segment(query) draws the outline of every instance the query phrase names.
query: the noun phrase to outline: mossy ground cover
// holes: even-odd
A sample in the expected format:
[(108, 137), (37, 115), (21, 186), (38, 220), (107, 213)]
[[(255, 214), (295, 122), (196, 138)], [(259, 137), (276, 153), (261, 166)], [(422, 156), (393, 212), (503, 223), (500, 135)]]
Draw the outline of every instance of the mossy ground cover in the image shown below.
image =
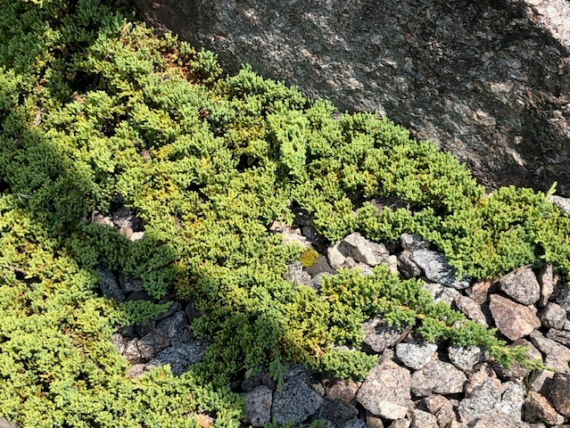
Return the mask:
[[(546, 195), (526, 189), (501, 188), (488, 197), (466, 168), (428, 143), (413, 141), (405, 130), (371, 114), (345, 114), (337, 119), (329, 102), (305, 99), (296, 89), (262, 78), (246, 67), (236, 76), (225, 76), (211, 53), (198, 51), (170, 36), (158, 37), (132, 18), (132, 12), (119, 2), (50, 0), (38, 1), (0, 0), (0, 353), (0, 414), (26, 427), (175, 427), (204, 425), (209, 414), (218, 426), (238, 426), (242, 402), (228, 388), (232, 377), (265, 369), (278, 380), (286, 363), (299, 362), (340, 377), (363, 377), (376, 360), (359, 350), (362, 322), (379, 313), (395, 324), (410, 324), (429, 340), (444, 339), (461, 345), (482, 344), (502, 363), (526, 359), (520, 348), (506, 349), (493, 333), (442, 304), (434, 304), (417, 280), (401, 281), (381, 265), (370, 278), (348, 270), (323, 283), (322, 294), (308, 287), (296, 287), (282, 278), (288, 263), (315, 257), (283, 242), (267, 229), (273, 221), (291, 222), (296, 211), (309, 215), (318, 234), (332, 242), (356, 230), (373, 240), (395, 242), (402, 232), (417, 233), (438, 246), (462, 275), (478, 278), (496, 277), (520, 265), (552, 263), (565, 275), (570, 271), (570, 221), (548, 203)], [(192, 300), (205, 315), (193, 323), (194, 334), (212, 340), (206, 359), (178, 378), (166, 368), (155, 369), (136, 379), (125, 379), (126, 363), (109, 342), (114, 329), (145, 320), (165, 309), (150, 303), (117, 304), (97, 295), (97, 265), (143, 280), (148, 293), (157, 299), (171, 292)], [(92, 211), (108, 213), (125, 204), (144, 222), (145, 238), (133, 243), (112, 229), (88, 222)], [(398, 198), (410, 208), (378, 211), (368, 201), (373, 198)]]

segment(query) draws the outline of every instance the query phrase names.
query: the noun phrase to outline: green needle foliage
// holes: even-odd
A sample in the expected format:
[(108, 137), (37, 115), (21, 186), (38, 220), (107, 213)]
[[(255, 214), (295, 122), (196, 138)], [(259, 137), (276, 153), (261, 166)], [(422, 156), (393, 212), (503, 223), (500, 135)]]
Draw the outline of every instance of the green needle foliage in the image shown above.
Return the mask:
[[(236, 76), (224, 76), (212, 53), (195, 50), (171, 36), (157, 37), (117, 2), (93, 0), (0, 0), (0, 331), (0, 414), (27, 427), (163, 427), (204, 426), (204, 414), (214, 417), (216, 426), (237, 427), (242, 401), (228, 390), (229, 381), (239, 374), (267, 370), (277, 379), (283, 378), (285, 363), (299, 362), (339, 377), (364, 377), (377, 359), (360, 351), (362, 321), (379, 314), (394, 325), (410, 325), (425, 338), (486, 347), (499, 362), (507, 365), (516, 360), (532, 368), (522, 348), (508, 348), (489, 331), (442, 304), (434, 304), (418, 281), (401, 281), (380, 265), (369, 278), (349, 270), (325, 281), (321, 293), (283, 280), (287, 264), (299, 260), (309, 266), (316, 256), (283, 243), (268, 227), (274, 220), (290, 223), (298, 210), (310, 217), (318, 234), (333, 242), (356, 230), (376, 241), (393, 242), (404, 232), (419, 234), (436, 245), (461, 274), (477, 278), (497, 277), (520, 265), (552, 263), (562, 274), (570, 273), (570, 221), (547, 201), (547, 195), (527, 189), (502, 188), (487, 196), (465, 167), (427, 142), (413, 141), (405, 130), (372, 114), (344, 114), (335, 119), (333, 107), (326, 101), (305, 99), (297, 90), (259, 76), (246, 66)], [(148, 303), (117, 304), (96, 296), (98, 265), (143, 280), (148, 293), (159, 299), (171, 291), (194, 301), (204, 315), (193, 324), (194, 334), (212, 340), (205, 360), (180, 377), (173, 377), (167, 368), (155, 369), (134, 380), (125, 378), (126, 364), (110, 343), (110, 336), (117, 327), (144, 321), (165, 309)], [(125, 204), (144, 222), (145, 238), (133, 243), (112, 229), (87, 222), (92, 210), (108, 213)], [(396, 197), (410, 208), (376, 210), (367, 200)]]

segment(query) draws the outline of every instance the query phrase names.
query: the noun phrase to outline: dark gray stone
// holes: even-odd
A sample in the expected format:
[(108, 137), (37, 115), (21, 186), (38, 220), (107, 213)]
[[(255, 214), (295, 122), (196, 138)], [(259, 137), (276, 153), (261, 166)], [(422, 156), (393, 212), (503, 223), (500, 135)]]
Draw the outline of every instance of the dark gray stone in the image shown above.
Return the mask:
[(565, 417), (570, 417), (570, 375), (566, 373), (555, 373), (551, 383), (550, 383), (546, 397), (550, 400), (556, 410)]
[(171, 370), (174, 375), (179, 375), (187, 371), (191, 364), (194, 364), (202, 360), (205, 354), (208, 345), (207, 342), (200, 340), (196, 340), (189, 344), (184, 344), (177, 347), (170, 347), (165, 349), (161, 352), (146, 365), (145, 369), (149, 370), (155, 367), (166, 365), (170, 365)]
[(312, 390), (304, 376), (302, 374), (289, 378), (283, 385), (282, 390), (278, 390), (274, 393), (272, 411), (272, 417), (277, 423), (282, 424), (291, 421), (295, 424), (302, 423), (317, 411), (321, 405), (323, 400), (317, 393)]
[(343, 427), (344, 428), (368, 428), (366, 424), (362, 419), (354, 418), (345, 423)]
[(160, 352), (166, 348), (170, 345), (170, 340), (162, 331), (154, 330), (138, 340), (137, 344), (142, 360), (148, 361), (152, 359)]
[(119, 283), (122, 290), (126, 294), (134, 292), (143, 291), (144, 289), (142, 280), (129, 278), (122, 273), (119, 277)]
[(456, 270), (448, 264), (447, 260), (443, 254), (428, 250), (418, 250), (413, 252), (411, 258), (421, 269), (429, 280), (458, 290), (465, 289), (470, 286), (470, 281), (464, 278), (460, 279), (456, 278)]
[(550, 329), (547, 333), (547, 337), (550, 339), (554, 340), (566, 346), (566, 347), (570, 347), (570, 331), (553, 329)]
[(405, 251), (412, 252), (419, 250), (429, 250), (430, 246), (429, 242), (425, 241), (421, 236), (413, 234), (403, 233), (400, 237), (401, 246)]
[(413, 130), (417, 137), (434, 141), (468, 165), (485, 185), (513, 184), (526, 187), (532, 185), (545, 189), (557, 180), (561, 196), (569, 195), (570, 134), (567, 130), (570, 114), (568, 103), (570, 69), (568, 62), (570, 4), (565, 1), (546, 0), (457, 2), (406, 0), (390, 0), (380, 5), (372, 0), (320, 1), (300, 3), (292, 0), (235, 1), (231, 0), (135, 0), (145, 18), (162, 30), (170, 29), (198, 47), (204, 46), (217, 52), (229, 71), (236, 71), (239, 64), (249, 63), (265, 76), (295, 84), (307, 95), (329, 98), (340, 110), (350, 109), (376, 111)]
[(105, 296), (110, 298), (118, 302), (125, 302), (125, 296), (118, 283), (116, 278), (114, 274), (108, 270), (103, 268), (99, 268), (98, 271), (100, 273), (101, 277), (100, 289)]
[(317, 275), (323, 273), (334, 274), (337, 272), (329, 265), (327, 258), (323, 255), (319, 255), (318, 259), (310, 267), (306, 268), (306, 272), (313, 277)]
[(183, 344), (187, 344), (191, 342), (191, 336), (189, 332), (185, 314), (183, 311), (179, 311), (172, 316), (161, 321), (157, 324), (156, 329), (169, 339), (172, 346), (176, 347)]
[(163, 313), (155, 317), (156, 321), (159, 321), (169, 317), (178, 312), (182, 310), (182, 304), (178, 301), (173, 301), (166, 299), (162, 299), (157, 303), (162, 304), (169, 304), (168, 309)]
[(545, 361), (545, 365), (555, 369), (563, 373), (570, 373), (569, 362), (570, 364), (570, 350), (566, 347), (553, 340), (546, 338), (538, 331), (534, 331), (530, 336), (531, 341), (542, 353), (546, 355)]
[(336, 427), (343, 427), (349, 421), (357, 417), (358, 415), (358, 410), (353, 406), (340, 399), (330, 399), (325, 397), (321, 406), (317, 412), (312, 416), (316, 419), (325, 419), (333, 422)]

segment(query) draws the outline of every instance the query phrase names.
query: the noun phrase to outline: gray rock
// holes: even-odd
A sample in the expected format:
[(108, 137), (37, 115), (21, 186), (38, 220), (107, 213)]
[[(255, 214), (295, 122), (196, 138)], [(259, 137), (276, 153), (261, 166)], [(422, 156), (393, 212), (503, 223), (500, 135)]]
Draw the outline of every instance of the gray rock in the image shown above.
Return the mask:
[(122, 207), (112, 214), (112, 219), (115, 226), (120, 229), (122, 228), (127, 229), (125, 228), (135, 229), (135, 223), (134, 216), (130, 209)]
[(514, 421), (507, 415), (499, 411), (494, 410), (487, 413), (473, 424), (471, 427), (476, 428), (492, 428), (496, 427), (505, 428), (521, 428), (524, 426)]
[(318, 291), (321, 290), (323, 282), (323, 278), (330, 276), (332, 275), (326, 272), (322, 272), (313, 277), (311, 282), (311, 286)]
[(353, 258), (357, 262), (363, 263), (373, 267), (383, 262), (387, 262), (389, 256), (389, 252), (383, 244), (373, 242), (363, 237), (360, 233), (356, 232), (346, 236), (340, 244), (338, 249), (344, 256)]
[(525, 399), (526, 389), (519, 383), (510, 381), (502, 385), (503, 390), (500, 402), (495, 405), (495, 409), (509, 416), (513, 421), (521, 421), (523, 407)]
[(456, 419), (456, 415), (454, 407), (452, 403), (448, 401), (437, 411), (436, 415), (439, 426), (446, 427), (450, 424)]
[(432, 395), (422, 399), (419, 403), (421, 408), (427, 410), (430, 414), (435, 414), (445, 405), (450, 402), (448, 399), (441, 395)]
[(295, 424), (302, 423), (317, 411), (321, 405), (323, 400), (318, 394), (311, 389), (303, 375), (301, 374), (290, 378), (284, 384), (282, 390), (278, 390), (274, 393), (272, 411), (272, 417), (277, 423), (282, 424), (291, 421)]
[(463, 313), (470, 319), (474, 320), (478, 322), (488, 328), (488, 323), (486, 318), (482, 310), (480, 305), (470, 298), (465, 296), (460, 295), (455, 299), (455, 303), (458, 309)]
[(553, 379), (555, 373), (550, 370), (538, 370), (533, 373), (530, 379), (529, 390), (537, 392), (543, 395), (547, 394)]
[(339, 250), (340, 242), (327, 249), (327, 255), (328, 261), (331, 267), (336, 270), (340, 269), (343, 265), (346, 259), (346, 258)]
[(108, 270), (103, 268), (99, 268), (98, 271), (101, 276), (100, 288), (103, 294), (108, 297), (118, 302), (125, 302), (125, 296), (120, 287), (113, 273)]
[(570, 375), (566, 373), (555, 373), (552, 381), (550, 385), (546, 396), (559, 413), (566, 417), (570, 417)]
[(554, 340), (566, 346), (566, 347), (570, 347), (570, 331), (553, 329), (550, 329), (547, 333), (547, 337), (550, 339)]
[(2, 417), (0, 417), (0, 428), (18, 428), (18, 426), (9, 422), (6, 418)]
[(528, 265), (524, 267), (518, 268), (501, 278), (498, 283), (501, 290), (515, 301), (527, 306), (535, 304), (540, 298), (541, 287), (533, 271)]
[(438, 428), (438, 423), (437, 419), (434, 415), (417, 409), (413, 409), (409, 412), (409, 416), (411, 420), (410, 428)]
[(288, 265), (288, 269), (283, 278), (297, 286), (301, 285), (306, 286), (311, 286), (311, 281), (312, 279), (310, 275), (304, 270), (303, 265), (299, 262), (295, 262), (295, 263)]
[(136, 364), (129, 367), (129, 368), (125, 374), (125, 377), (132, 379), (132, 378), (136, 378), (140, 376), (144, 373), (146, 366), (145, 364)]
[(370, 266), (366, 264), (361, 262), (357, 262), (353, 259), (351, 257), (347, 257), (341, 268), (352, 269), (358, 269), (364, 275), (368, 276), (373, 274), (373, 268)]
[(554, 287), (553, 266), (550, 264), (545, 264), (540, 270), (537, 276), (538, 281), (541, 287), (541, 296), (538, 303), (538, 307), (543, 307), (547, 305), (549, 300), (552, 295), (554, 291)]
[(570, 350), (564, 346), (550, 339), (546, 338), (538, 331), (534, 331), (530, 337), (531, 342), (543, 353), (546, 355), (545, 361), (545, 365), (555, 369), (563, 373), (570, 373), (569, 363), (570, 361)]
[(550, 197), (550, 199), (554, 205), (558, 207), (562, 212), (568, 216), (570, 216), (570, 198), (565, 198), (560, 196), (554, 195)]
[(496, 286), (494, 282), (490, 280), (481, 280), (476, 282), (470, 287), (465, 290), (465, 292), (469, 298), (479, 305), (485, 304), (488, 300), (489, 294), (495, 292)]
[(429, 250), (430, 246), (429, 242), (425, 241), (421, 236), (407, 233), (403, 233), (400, 237), (401, 246), (405, 251), (412, 252), (420, 250)]
[(377, 353), (382, 353), (387, 348), (394, 345), (404, 339), (404, 337), (408, 334), (409, 329), (398, 330), (392, 327), (388, 327), (383, 321), (382, 317), (378, 316), (363, 324), (364, 342), (373, 351)]
[(544, 422), (550, 425), (561, 425), (564, 421), (564, 417), (559, 414), (552, 406), (545, 397), (538, 393), (539, 392), (530, 391), (526, 399), (524, 408), (525, 412), (525, 420), (529, 422)]
[(194, 303), (195, 302), (189, 302), (186, 306), (184, 310), (185, 313), (189, 323), (190, 324), (197, 318), (201, 316), (202, 316), (202, 314), (198, 309)]
[(396, 355), (401, 362), (408, 367), (418, 371), (430, 362), (434, 358), (437, 351), (437, 345), (424, 342), (411, 342), (409, 343), (399, 343), (396, 347)]
[(155, 321), (160, 321), (173, 315), (177, 312), (182, 311), (182, 304), (178, 301), (172, 301), (165, 298), (166, 299), (162, 299), (157, 303), (162, 304), (170, 304), (170, 305), (166, 311), (162, 313), (155, 317)]
[(410, 391), (410, 373), (405, 369), (397, 365), (390, 361), (386, 361), (373, 369), (369, 374), (357, 394), (357, 401), (367, 410), (376, 416), (392, 420), (400, 419), (405, 417), (407, 413), (411, 398)]
[(366, 424), (363, 420), (357, 418), (353, 418), (345, 423), (343, 428), (368, 428)]
[(110, 216), (105, 216), (95, 211), (95, 212), (92, 213), (91, 218), (91, 223), (96, 224), (102, 226), (110, 227), (114, 227), (113, 221), (112, 220)]
[(111, 337), (111, 341), (116, 348), (117, 348), (118, 352), (122, 354), (124, 352), (125, 348), (129, 341), (129, 339), (118, 333), (116, 333)]
[(267, 387), (262, 385), (245, 394), (242, 394), (246, 401), (246, 406), (243, 419), (243, 422), (250, 424), (255, 427), (259, 427), (264, 426), (271, 421), (272, 391)]
[(430, 292), (435, 302), (444, 302), (452, 306), (461, 295), (459, 291), (436, 283), (423, 283), (423, 288)]
[(138, 340), (137, 344), (141, 357), (144, 361), (148, 361), (154, 358), (158, 353), (167, 348), (170, 344), (169, 338), (159, 331), (155, 330)]
[(408, 419), (399, 419), (394, 421), (387, 427), (390, 428), (409, 428), (411, 424), (411, 421)]
[(179, 346), (166, 348), (161, 352), (146, 365), (146, 369), (149, 370), (156, 367), (166, 365), (170, 365), (172, 374), (176, 376), (181, 374), (188, 370), (189, 366), (202, 360), (205, 354), (208, 345), (207, 342), (200, 340), (196, 340), (189, 344), (183, 344)]
[(448, 352), (451, 363), (456, 367), (463, 371), (472, 371), (475, 365), (485, 360), (485, 353), (483, 349), (477, 346), (465, 347), (450, 346)]
[(451, 364), (440, 361), (436, 361), (430, 363), (423, 368), (412, 375), (411, 385), (413, 394), (419, 397), (428, 396), (434, 394), (453, 394), (462, 392), (467, 379), (464, 373), (457, 369)]
[(136, 338), (127, 343), (124, 349), (123, 354), (126, 360), (130, 362), (133, 365), (139, 364), (145, 361), (144, 360), (141, 355), (140, 351), (138, 348), (138, 343), (139, 339)]
[(490, 301), (490, 310), (496, 325), (500, 332), (508, 338), (513, 341), (521, 338), (529, 334), (535, 329), (540, 327), (540, 320), (530, 308), (516, 303), (499, 295), (492, 295)]
[(272, 390), (276, 388), (276, 382), (269, 377), (266, 373), (261, 372), (247, 377), (242, 380), (241, 385), (241, 389), (245, 392), (249, 392), (260, 386), (264, 385), (265, 386)]
[(404, 250), (398, 257), (398, 269), (401, 275), (404, 279), (408, 279), (420, 276), (421, 274), (421, 269), (417, 265), (411, 258), (412, 253), (408, 250)]
[(460, 279), (456, 278), (456, 270), (449, 265), (444, 255), (430, 250), (418, 250), (413, 252), (411, 258), (421, 269), (429, 280), (458, 290), (465, 289), (470, 286), (470, 281), (467, 279)]
[(127, 301), (133, 301), (140, 300), (145, 301), (154, 302), (154, 299), (145, 291), (137, 291), (139, 292), (134, 292), (129, 295), (127, 299)]
[(366, 412), (366, 419), (365, 417), (366, 424), (368, 428), (385, 428), (385, 426), (381, 418), (378, 417), (367, 411)]
[(470, 397), (461, 401), (458, 408), (458, 412), (460, 417), (460, 421), (469, 424), (483, 416), (494, 409), (496, 405), (500, 402), (500, 393), (496, 385), (496, 382), (491, 379), (485, 380), (481, 386), (475, 388), (472, 392)]
[(563, 328), (564, 324), (566, 320), (566, 311), (556, 303), (551, 302), (538, 312), (538, 315), (544, 327), (559, 329)]
[(191, 336), (189, 332), (185, 314), (185, 311), (179, 311), (172, 316), (161, 321), (157, 324), (156, 329), (169, 339), (172, 346), (177, 347), (183, 344), (187, 344), (191, 342)]
[(119, 283), (122, 290), (126, 295), (133, 292), (143, 291), (144, 289), (143, 285), (143, 281), (139, 279), (133, 279), (128, 277), (123, 274), (119, 274)]
[(314, 419), (324, 419), (333, 422), (334, 425), (338, 427), (343, 427), (349, 421), (357, 417), (358, 415), (358, 410), (353, 406), (340, 399), (332, 399), (325, 397), (321, 406), (317, 412), (313, 416)]
[(565, 287), (560, 289), (557, 295), (555, 300), (557, 304), (558, 304), (568, 313), (570, 313), (570, 288)]
[(306, 272), (313, 277), (323, 273), (331, 274), (335, 274), (337, 272), (329, 265), (327, 258), (323, 255), (319, 255), (318, 259), (310, 267), (306, 268)]

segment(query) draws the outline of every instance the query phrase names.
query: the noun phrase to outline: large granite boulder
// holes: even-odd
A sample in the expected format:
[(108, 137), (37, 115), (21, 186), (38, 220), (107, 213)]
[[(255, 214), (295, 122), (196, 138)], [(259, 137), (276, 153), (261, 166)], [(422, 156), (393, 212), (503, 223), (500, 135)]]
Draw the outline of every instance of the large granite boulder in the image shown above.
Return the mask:
[(145, 18), (161, 30), (171, 30), (197, 46), (209, 48), (218, 53), (227, 70), (235, 73), (240, 63), (249, 63), (264, 76), (295, 84), (307, 95), (328, 98), (340, 109), (378, 111), (413, 131), (417, 137), (432, 140), (467, 164), (486, 185), (513, 184), (546, 188), (557, 180), (562, 196), (570, 194), (570, 155), (569, 108), (570, 62), (570, 3), (564, 0), (483, 0), (479, 1), (411, 0), (349, 0), (338, 2), (327, 0), (304, 2), (297, 0), (135, 0)]

